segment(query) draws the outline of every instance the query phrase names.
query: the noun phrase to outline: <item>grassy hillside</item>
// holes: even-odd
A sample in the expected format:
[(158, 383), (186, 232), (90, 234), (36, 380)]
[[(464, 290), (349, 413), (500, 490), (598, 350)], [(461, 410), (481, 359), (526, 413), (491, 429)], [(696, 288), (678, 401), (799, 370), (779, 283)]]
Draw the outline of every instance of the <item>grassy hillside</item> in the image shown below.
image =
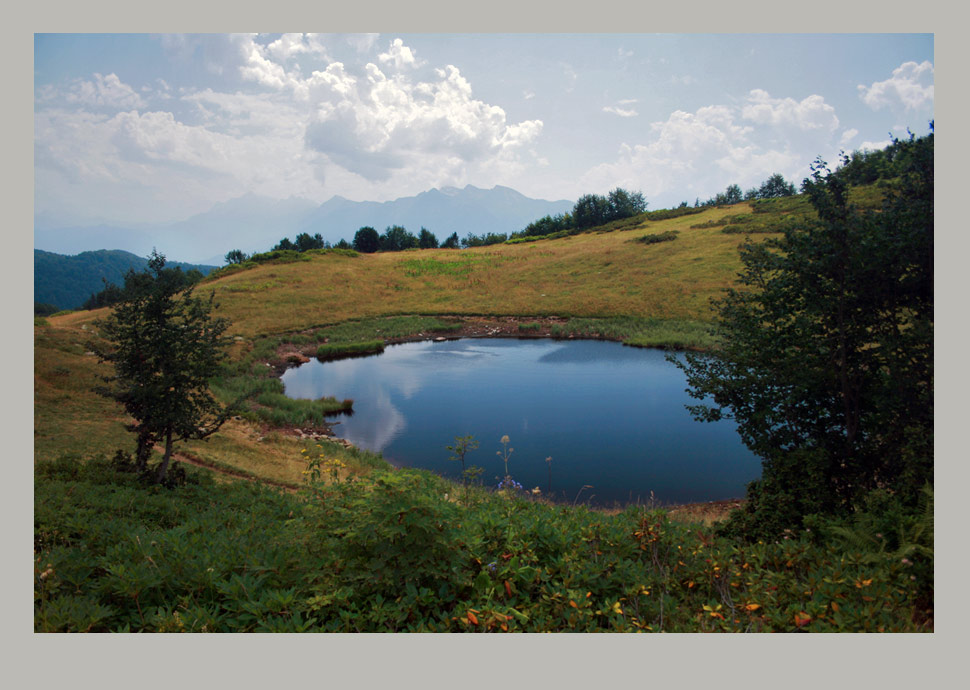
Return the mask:
[[(597, 317), (630, 316), (670, 319), (708, 320), (708, 300), (730, 284), (738, 267), (737, 248), (744, 236), (724, 233), (720, 226), (694, 228), (690, 226), (750, 212), (750, 205), (744, 204), (665, 221), (641, 224), (632, 230), (578, 235), (561, 239), (514, 245), (502, 245), (464, 250), (418, 250), (355, 256), (325, 253), (289, 263), (271, 263), (233, 272), (218, 271), (198, 288), (215, 290), (222, 314), (233, 320), (233, 332), (248, 337), (294, 331), (366, 317), (402, 314), (548, 315)], [(644, 235), (678, 230), (676, 241), (650, 245), (635, 241)], [(80, 324), (94, 319), (95, 315), (76, 315), (56, 323)]]

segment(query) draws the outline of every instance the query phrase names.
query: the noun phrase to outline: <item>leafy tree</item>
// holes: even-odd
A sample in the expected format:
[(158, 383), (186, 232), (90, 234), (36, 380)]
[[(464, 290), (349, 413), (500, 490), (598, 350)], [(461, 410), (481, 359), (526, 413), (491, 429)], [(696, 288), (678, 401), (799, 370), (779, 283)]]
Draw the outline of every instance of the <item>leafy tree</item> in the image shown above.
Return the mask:
[(353, 248), (357, 251), (363, 253), (373, 253), (380, 249), (380, 236), (373, 227), (366, 226), (360, 228), (356, 233), (353, 242)]
[(449, 237), (447, 237), (441, 245), (441, 248), (446, 249), (460, 249), (460, 241), (457, 232), (453, 232)]
[(488, 232), (479, 236), (469, 232), (466, 237), (461, 239), (461, 245), (466, 248), (486, 246), (503, 243), (508, 240), (508, 235), (503, 233)]
[(100, 291), (89, 296), (89, 298), (83, 303), (82, 308), (86, 310), (92, 310), (108, 306), (115, 304), (123, 299), (124, 293), (122, 288), (110, 282), (103, 278), (104, 288)]
[(232, 249), (225, 256), (225, 261), (227, 265), (240, 264), (246, 261), (249, 257), (245, 253), (238, 249)]
[(529, 224), (519, 233), (514, 234), (513, 236), (543, 236), (570, 229), (573, 227), (572, 214), (566, 213), (565, 214), (547, 215)]
[(438, 241), (435, 235), (422, 226), (418, 241), (419, 245), (418, 246), (423, 249), (438, 248)]
[(320, 233), (317, 233), (311, 237), (309, 234), (304, 232), (297, 235), (295, 239), (295, 247), (297, 251), (302, 252), (314, 249), (322, 249), (326, 247), (326, 245)]
[(628, 217), (642, 213), (646, 210), (647, 204), (641, 191), (631, 192), (618, 187), (608, 193), (607, 201), (609, 206), (606, 217), (607, 221)]
[(742, 192), (739, 186), (735, 184), (732, 184), (727, 187), (725, 194), (725, 204), (733, 204), (740, 203), (743, 199)]
[(420, 245), (417, 237), (408, 231), (402, 226), (394, 225), (386, 228), (384, 233), (380, 237), (380, 251), (401, 251), (411, 248), (416, 248)]
[(582, 229), (603, 224), (609, 220), (610, 206), (609, 200), (605, 197), (593, 194), (587, 194), (580, 197), (574, 206), (573, 213), (573, 220), (576, 227)]
[(698, 419), (734, 418), (744, 443), (763, 459), (762, 479), (750, 485), (745, 512), (735, 521), (755, 533), (770, 535), (800, 524), (803, 516), (813, 513), (846, 513), (860, 506), (869, 491), (884, 487), (913, 502), (925, 482), (932, 481), (933, 387), (933, 135), (908, 145), (911, 152), (899, 181), (889, 189), (881, 211), (861, 211), (848, 201), (849, 186), (840, 170), (831, 173), (822, 160), (815, 163), (812, 177), (802, 184), (820, 219), (814, 228), (787, 227), (782, 238), (742, 246), (741, 286), (715, 303), (722, 346), (714, 353), (688, 355), (683, 365), (692, 397), (714, 403), (690, 408)]
[(786, 181), (781, 174), (776, 173), (763, 182), (758, 191), (758, 198), (762, 199), (775, 198), (794, 195), (796, 192), (794, 185)]
[(296, 250), (297, 246), (286, 237), (283, 237), (280, 241), (271, 251), (277, 251)]
[(334, 246), (335, 248), (342, 249), (352, 249), (351, 244), (346, 241), (345, 239), (341, 238)]
[(113, 364), (114, 374), (103, 379), (111, 385), (97, 389), (101, 394), (121, 403), (135, 422), (127, 428), (137, 434), (136, 467), (145, 472), (153, 445), (164, 441), (164, 456), (153, 476), (156, 483), (164, 480), (169, 467), (175, 441), (206, 438), (220, 428), (232, 410), (220, 405), (209, 392), (208, 383), (220, 366), (228, 339), (223, 335), (229, 324), (225, 319), (211, 317), (214, 294), (205, 299), (193, 296), (191, 285), (187, 290), (174, 271), (164, 269), (165, 257), (153, 251), (146, 271), (137, 275), (132, 270), (126, 277), (124, 298), (99, 326), (109, 344), (92, 346), (100, 361)]

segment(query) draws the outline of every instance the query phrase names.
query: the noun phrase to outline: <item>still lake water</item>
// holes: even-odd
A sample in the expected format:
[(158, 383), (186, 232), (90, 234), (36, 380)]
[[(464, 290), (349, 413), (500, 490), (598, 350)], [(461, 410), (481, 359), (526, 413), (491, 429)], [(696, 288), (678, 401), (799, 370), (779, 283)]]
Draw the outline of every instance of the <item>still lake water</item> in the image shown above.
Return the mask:
[(528, 489), (536, 487), (560, 500), (606, 505), (650, 500), (651, 490), (656, 500), (668, 504), (743, 497), (747, 482), (760, 477), (760, 460), (741, 444), (733, 422), (703, 423), (692, 420), (684, 405), (695, 403), (686, 393), (685, 376), (657, 350), (624, 347), (620, 343), (588, 340), (463, 339), (440, 342), (424, 341), (391, 346), (381, 355), (322, 363), (315, 360), (286, 372), (282, 378), (288, 397), (313, 399), (326, 396), (354, 399), (354, 414), (335, 418), (334, 433), (359, 447), (381, 453), (392, 465), (424, 468), (455, 479), (460, 478), (460, 463), (448, 460), (454, 437), (472, 434), (481, 446), (466, 455), (466, 464), (485, 468), (480, 481), (493, 487), (504, 474), (500, 438), (510, 436), (509, 474)]

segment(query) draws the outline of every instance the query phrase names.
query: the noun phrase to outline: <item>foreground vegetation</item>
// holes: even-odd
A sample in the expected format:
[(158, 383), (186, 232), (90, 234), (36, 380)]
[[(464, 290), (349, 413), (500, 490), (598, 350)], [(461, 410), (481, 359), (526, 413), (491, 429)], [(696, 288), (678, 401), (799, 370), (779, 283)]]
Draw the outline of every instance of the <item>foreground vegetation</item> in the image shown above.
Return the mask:
[[(633, 507), (613, 516), (579, 507), (549, 505), (521, 493), (469, 491), (424, 471), (375, 471), (363, 478), (326, 483), (340, 463), (332, 460), (330, 443), (304, 447), (309, 481), (302, 494), (289, 494), (252, 483), (215, 483), (211, 476), (190, 471), (185, 485), (170, 489), (149, 486), (105, 459), (80, 462), (75, 457), (37, 465), (35, 477), (35, 630), (40, 631), (194, 632), (407, 631), (626, 631), (630, 632), (771, 631), (918, 631), (931, 627), (926, 611), (927, 557), (919, 552), (931, 530), (932, 505), (926, 504), (924, 518), (894, 525), (817, 523), (814, 529), (768, 543), (743, 544), (716, 536), (711, 529), (671, 522), (663, 510)], [(900, 544), (900, 536), (920, 539), (924, 541)]]

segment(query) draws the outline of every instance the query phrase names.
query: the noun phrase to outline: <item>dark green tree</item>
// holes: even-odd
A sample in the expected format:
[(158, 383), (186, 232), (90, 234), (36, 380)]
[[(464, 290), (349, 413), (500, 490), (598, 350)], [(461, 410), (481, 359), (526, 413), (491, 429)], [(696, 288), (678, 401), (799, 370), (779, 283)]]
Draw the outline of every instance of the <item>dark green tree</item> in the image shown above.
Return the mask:
[(742, 191), (738, 185), (734, 184), (728, 186), (725, 192), (725, 204), (733, 204), (740, 203), (743, 199)]
[(277, 251), (296, 250), (297, 248), (294, 243), (290, 241), (288, 237), (283, 237), (277, 245), (273, 247), (272, 251)]
[(819, 160), (803, 184), (820, 221), (808, 228), (788, 227), (781, 238), (742, 245), (740, 286), (715, 303), (722, 347), (708, 354), (689, 354), (683, 365), (692, 396), (706, 402), (691, 409), (699, 420), (735, 419), (743, 442), (763, 459), (762, 479), (750, 485), (746, 512), (737, 520), (755, 533), (775, 536), (781, 529), (800, 526), (802, 517), (812, 513), (844, 514), (861, 506), (868, 491), (887, 488), (905, 501), (915, 502), (920, 489), (933, 475), (933, 135), (914, 142), (905, 171), (888, 191), (880, 211), (862, 211), (849, 202), (849, 185), (839, 171), (832, 172)]
[(249, 258), (245, 253), (238, 249), (232, 249), (225, 256), (225, 261), (227, 265), (237, 264), (241, 264)]
[(575, 227), (582, 229), (604, 224), (609, 219), (610, 204), (607, 198), (599, 195), (591, 194), (587, 194), (580, 197), (574, 206), (572, 216)]
[(447, 237), (441, 245), (441, 248), (446, 249), (460, 249), (460, 241), (457, 232), (453, 232), (450, 236)]
[(508, 240), (508, 235), (504, 233), (498, 233), (492, 232), (484, 233), (480, 236), (469, 232), (466, 237), (461, 239), (461, 245), (465, 248), (480, 247), (503, 243)]
[(307, 251), (313, 249), (321, 249), (325, 248), (325, 243), (320, 233), (311, 236), (307, 233), (304, 232), (297, 235), (295, 239), (295, 249), (300, 252)]
[(423, 249), (438, 248), (438, 241), (435, 235), (424, 227), (422, 227), (418, 238), (419, 247)]
[(342, 249), (352, 249), (351, 244), (347, 242), (348, 241), (342, 238), (334, 245), (335, 248)]
[(380, 237), (380, 251), (401, 251), (411, 248), (416, 248), (420, 245), (417, 237), (408, 231), (402, 226), (395, 225), (387, 227), (385, 231)]
[(110, 385), (97, 388), (98, 392), (120, 403), (135, 421), (128, 428), (137, 434), (136, 467), (145, 472), (154, 444), (164, 442), (164, 457), (152, 477), (156, 483), (164, 480), (169, 467), (175, 442), (206, 438), (220, 428), (232, 410), (216, 401), (209, 389), (209, 379), (216, 374), (225, 355), (227, 320), (211, 316), (214, 294), (205, 299), (194, 296), (191, 285), (187, 289), (175, 272), (165, 269), (165, 257), (153, 251), (146, 271), (140, 274), (130, 272), (126, 278), (125, 297), (99, 326), (107, 344), (98, 343), (92, 346), (101, 361), (113, 364), (114, 374), (103, 378)]
[(366, 226), (360, 228), (355, 234), (353, 242), (353, 248), (357, 251), (363, 253), (372, 253), (377, 252), (380, 248), (380, 236), (373, 227)]
[(794, 184), (787, 182), (781, 174), (776, 173), (763, 182), (758, 191), (758, 198), (762, 199), (775, 198), (794, 195), (796, 192)]
[(631, 192), (618, 187), (609, 192), (607, 199), (608, 205), (606, 216), (607, 221), (628, 217), (642, 213), (646, 210), (647, 204), (641, 191)]

